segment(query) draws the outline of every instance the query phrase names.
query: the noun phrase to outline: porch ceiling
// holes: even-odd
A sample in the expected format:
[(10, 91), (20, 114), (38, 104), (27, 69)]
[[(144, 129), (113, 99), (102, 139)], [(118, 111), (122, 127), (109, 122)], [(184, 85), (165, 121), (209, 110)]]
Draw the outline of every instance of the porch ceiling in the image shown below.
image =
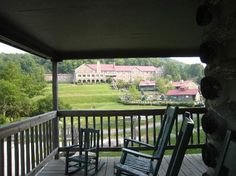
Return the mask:
[(162, 57), (175, 56), (197, 56), (201, 38), (201, 33), (202, 29), (196, 24), (195, 19), (196, 10), (199, 4), (199, 0), (126, 0), (72, 0), (68, 1), (62, 0), (52, 0), (48, 1), (36, 0), (32, 1), (26, 0), (2, 0), (0, 4), (0, 41), (41, 56), (46, 58), (63, 59), (127, 57), (145, 57), (158, 56)]

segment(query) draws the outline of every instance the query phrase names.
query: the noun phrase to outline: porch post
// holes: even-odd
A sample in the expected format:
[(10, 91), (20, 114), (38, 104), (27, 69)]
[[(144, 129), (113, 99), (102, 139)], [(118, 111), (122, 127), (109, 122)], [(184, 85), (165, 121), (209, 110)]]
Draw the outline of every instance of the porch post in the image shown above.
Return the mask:
[[(58, 62), (56, 60), (52, 60), (52, 88), (53, 100), (52, 104), (53, 102), (53, 110), (56, 111), (58, 110), (58, 78), (57, 74), (58, 74), (57, 68)], [(53, 149), (55, 149), (59, 147), (59, 138), (58, 121), (58, 117), (56, 117), (53, 121), (53, 135), (54, 133), (53, 142)], [(57, 154), (55, 157), (55, 159), (58, 159), (59, 158)]]
[(53, 110), (57, 111), (58, 109), (58, 79), (57, 75), (58, 73), (57, 68), (57, 64), (58, 62), (54, 60), (52, 60), (52, 83), (53, 81), (52, 85), (53, 101)]

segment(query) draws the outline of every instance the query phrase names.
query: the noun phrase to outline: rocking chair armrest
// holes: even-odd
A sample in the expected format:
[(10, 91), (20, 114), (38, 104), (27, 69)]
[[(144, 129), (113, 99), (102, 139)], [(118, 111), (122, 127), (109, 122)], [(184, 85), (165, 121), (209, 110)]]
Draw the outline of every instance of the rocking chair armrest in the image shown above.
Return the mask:
[(75, 145), (67, 146), (60, 148), (63, 150), (69, 151), (69, 150), (77, 148), (81, 145), (77, 144)]
[(94, 151), (98, 150), (98, 148), (96, 147), (92, 147), (94, 148), (84, 149), (84, 151), (89, 151), (87, 152)]
[[(152, 149), (156, 148), (152, 145), (148, 144), (141, 141), (133, 140), (134, 139), (125, 138), (125, 142), (128, 141), (126, 142), (131, 142), (139, 144), (147, 147)], [(127, 144), (127, 146), (128, 146), (128, 145)]]
[(131, 154), (135, 156), (139, 156), (142, 157), (149, 159), (160, 159), (157, 157), (155, 157), (151, 155), (147, 154), (146, 154), (132, 150), (126, 148), (122, 148), (122, 151), (125, 153)]

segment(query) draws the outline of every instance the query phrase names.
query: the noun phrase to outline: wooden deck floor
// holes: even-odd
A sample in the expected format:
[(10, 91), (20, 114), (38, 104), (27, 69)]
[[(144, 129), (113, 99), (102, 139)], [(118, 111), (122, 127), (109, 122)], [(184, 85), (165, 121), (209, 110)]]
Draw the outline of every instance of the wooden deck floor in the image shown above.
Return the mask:
[[(206, 167), (203, 162), (200, 154), (194, 154), (192, 155), (186, 155), (182, 164), (181, 169), (179, 173), (179, 176), (200, 176), (206, 171)], [(64, 175), (64, 168), (65, 164), (63, 159), (58, 159), (60, 160), (53, 160), (48, 163), (37, 175), (40, 176), (60, 176)], [(118, 162), (120, 158), (116, 157), (106, 157), (108, 158), (103, 157), (102, 159), (105, 163), (105, 164), (102, 168), (97, 175), (100, 176), (112, 176), (114, 173), (114, 164)], [(162, 162), (159, 172), (158, 176), (165, 176), (165, 175), (168, 165), (170, 158), (170, 156), (165, 156)], [(83, 176), (83, 175), (82, 171), (73, 174), (73, 176)]]

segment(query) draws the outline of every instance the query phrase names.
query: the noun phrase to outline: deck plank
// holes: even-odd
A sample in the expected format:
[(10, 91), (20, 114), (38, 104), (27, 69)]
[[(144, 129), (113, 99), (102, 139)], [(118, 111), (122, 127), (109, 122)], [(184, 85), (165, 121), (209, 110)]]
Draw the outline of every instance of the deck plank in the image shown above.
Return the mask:
[[(179, 176), (190, 176), (188, 175), (194, 176), (198, 176), (205, 172), (207, 168), (204, 164), (203, 162), (200, 154), (194, 154), (192, 155), (186, 155), (182, 164), (181, 169), (179, 173)], [(36, 175), (41, 176), (64, 176), (64, 171), (65, 163), (63, 158), (62, 158), (58, 160), (52, 160)], [(97, 175), (100, 176), (112, 176), (114, 173), (114, 164), (118, 163), (120, 159), (120, 157), (103, 157), (102, 156), (101, 161), (106, 163), (105, 164), (101, 169)], [(170, 161), (170, 156), (165, 156), (161, 164), (158, 174), (160, 176), (165, 176), (165, 174), (167, 170), (169, 161)], [(83, 176), (83, 172), (81, 171), (74, 174), (72, 175), (77, 176)]]

